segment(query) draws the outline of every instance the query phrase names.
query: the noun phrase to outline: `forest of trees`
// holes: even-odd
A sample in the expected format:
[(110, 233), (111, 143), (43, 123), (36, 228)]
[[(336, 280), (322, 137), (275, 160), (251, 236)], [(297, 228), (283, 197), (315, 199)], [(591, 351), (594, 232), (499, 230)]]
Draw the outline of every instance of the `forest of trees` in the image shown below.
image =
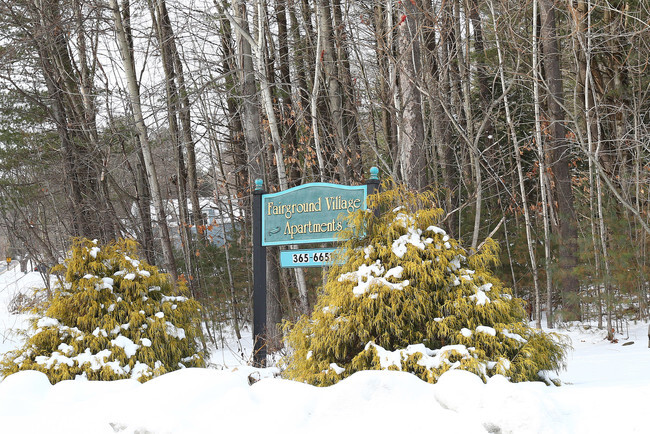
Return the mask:
[[(107, 241), (128, 235), (139, 241), (145, 258), (187, 284), (202, 304), (210, 338), (217, 341), (225, 323), (237, 332), (249, 322), (252, 285), (250, 203), (255, 179), (261, 178), (270, 192), (309, 182), (364, 183), (370, 166), (378, 166), (382, 180), (391, 178), (417, 191), (433, 191), (445, 212), (444, 229), (472, 252), (490, 235), (501, 246), (500, 278), (530, 304), (532, 319), (549, 321), (592, 320), (609, 330), (632, 318), (648, 319), (650, 256), (650, 3), (637, 0), (351, 0), (0, 0), (0, 223), (7, 238), (6, 254), (49, 266), (61, 261), (74, 236)], [(321, 271), (279, 269), (275, 247), (267, 258), (269, 328), (308, 311), (322, 282)], [(210, 243), (209, 229), (237, 221), (225, 245)], [(206, 197), (218, 206), (221, 218), (208, 221), (198, 210)]]

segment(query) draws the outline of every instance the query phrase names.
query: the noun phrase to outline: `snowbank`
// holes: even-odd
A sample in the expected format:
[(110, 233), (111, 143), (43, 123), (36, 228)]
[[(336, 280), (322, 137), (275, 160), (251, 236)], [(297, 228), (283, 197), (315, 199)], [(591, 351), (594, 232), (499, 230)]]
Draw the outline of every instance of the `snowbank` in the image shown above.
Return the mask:
[[(331, 387), (319, 388), (274, 377), (274, 369), (259, 370), (236, 364), (250, 357), (250, 345), (246, 344), (227, 354), (214, 354), (212, 361), (220, 361), (220, 369), (186, 369), (169, 373), (143, 384), (130, 380), (108, 382), (64, 381), (52, 386), (43, 374), (31, 371), (17, 373), (0, 381), (0, 432), (5, 433), (210, 433), (222, 431), (240, 433), (341, 433), (354, 432), (381, 433), (410, 432), (483, 433), (639, 433), (648, 431), (645, 416), (650, 387), (650, 350), (647, 346), (647, 324), (630, 325), (629, 336), (619, 336), (619, 344), (610, 344), (601, 330), (576, 328), (570, 331), (554, 330), (569, 335), (575, 350), (569, 355), (567, 371), (560, 374), (563, 387), (549, 387), (541, 383), (509, 383), (505, 377), (495, 376), (485, 384), (473, 374), (462, 371), (451, 371), (443, 375), (436, 385), (427, 384), (408, 373), (384, 371), (359, 372)], [(22, 276), (11, 270), (0, 275), (0, 334), (4, 337), (3, 352), (19, 343), (20, 339), (8, 339), (7, 327), (20, 323), (25, 318), (8, 313), (6, 306), (12, 292), (25, 290), (20, 281), (38, 285), (35, 272)]]
[(448, 433), (619, 433), (646, 432), (641, 410), (650, 389), (649, 385), (623, 390), (616, 387), (595, 387), (589, 391), (571, 386), (556, 388), (539, 383), (512, 384), (502, 377), (493, 377), (485, 385), (475, 375), (462, 371), (451, 371), (443, 375), (437, 385), (426, 384), (409, 373), (369, 371), (360, 372), (332, 387), (320, 388), (277, 378), (266, 378), (249, 385), (250, 367), (226, 371), (192, 368), (166, 374), (141, 385), (132, 379), (112, 382), (64, 381), (52, 387), (43, 373), (27, 371), (11, 375), (0, 384), (0, 425), (2, 432), (41, 433), (205, 433), (226, 430), (230, 432), (300, 433), (377, 432), (441, 431)]

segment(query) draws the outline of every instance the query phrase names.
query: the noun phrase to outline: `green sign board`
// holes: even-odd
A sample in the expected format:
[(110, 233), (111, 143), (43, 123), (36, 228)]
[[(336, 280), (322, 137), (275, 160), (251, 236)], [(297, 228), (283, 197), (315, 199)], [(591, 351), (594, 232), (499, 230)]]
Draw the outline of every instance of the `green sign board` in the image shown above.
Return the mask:
[(353, 186), (347, 186), (325, 183), (312, 183), (303, 185), (277, 193), (262, 195), (262, 246), (329, 242), (336, 241), (336, 235), (346, 227), (346, 216), (360, 209), (366, 210), (367, 185)]

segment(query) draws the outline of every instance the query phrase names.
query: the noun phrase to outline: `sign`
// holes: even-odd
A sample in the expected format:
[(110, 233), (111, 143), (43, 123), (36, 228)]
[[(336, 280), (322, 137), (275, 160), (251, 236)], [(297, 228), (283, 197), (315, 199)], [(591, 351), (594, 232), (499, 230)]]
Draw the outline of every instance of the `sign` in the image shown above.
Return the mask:
[(347, 227), (346, 217), (353, 212), (366, 209), (367, 185), (353, 186), (347, 186), (325, 183), (310, 183), (280, 192), (262, 195), (262, 246), (331, 242), (337, 240), (336, 235)]
[(334, 265), (334, 261), (333, 252), (337, 249), (333, 248), (327, 248), (323, 249), (313, 249), (291, 250), (284, 250), (280, 252), (280, 265), (284, 268), (311, 267), (321, 267)]
[[(345, 216), (359, 209), (366, 210), (366, 196), (377, 191), (379, 184), (378, 169), (373, 166), (370, 170), (370, 177), (366, 185), (354, 187), (323, 183), (307, 184), (274, 194), (265, 194), (263, 187), (263, 180), (256, 178), (252, 201), (253, 231), (253, 365), (259, 367), (266, 367), (266, 245), (277, 245), (324, 242), (335, 241), (338, 233), (346, 227)], [(319, 250), (287, 250), (288, 260), (293, 263), (312, 264), (322, 266), (330, 260), (333, 249)]]

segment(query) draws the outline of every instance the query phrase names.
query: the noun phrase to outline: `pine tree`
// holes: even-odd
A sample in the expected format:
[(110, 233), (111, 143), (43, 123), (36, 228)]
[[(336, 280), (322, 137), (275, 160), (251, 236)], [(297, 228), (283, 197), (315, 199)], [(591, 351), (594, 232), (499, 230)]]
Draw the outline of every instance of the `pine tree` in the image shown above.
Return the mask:
[(175, 288), (168, 275), (160, 272), (156, 267), (137, 259), (137, 243), (132, 240), (119, 240), (100, 247), (95, 240), (76, 239), (65, 263), (52, 269), (53, 273), (60, 273), (61, 278), (55, 286), (53, 298), (35, 309), (29, 338), (23, 347), (6, 355), (0, 367), (0, 372), (5, 375), (24, 370), (36, 370), (46, 373), (52, 383), (81, 376), (93, 380), (112, 380), (131, 378), (144, 382), (158, 375), (181, 368), (203, 366), (205, 361), (196, 341), (201, 335), (199, 304), (188, 296), (188, 290), (181, 280)]
[(312, 315), (301, 317), (296, 324), (286, 324), (290, 353), (285, 360), (287, 377), (321, 386), (331, 385), (359, 370), (382, 369), (408, 371), (433, 384), (445, 372), (451, 369), (461, 369), (473, 372), (485, 380), (492, 375), (501, 374), (516, 382), (549, 378), (546, 371), (556, 371), (562, 366), (567, 346), (558, 336), (531, 328), (526, 323), (522, 300), (516, 298), (488, 269), (497, 262), (498, 245), (489, 238), (477, 253), (469, 253), (437, 226), (444, 211), (436, 207), (433, 194), (408, 192), (404, 187), (392, 186), (388, 191), (370, 197), (370, 209), (380, 208), (381, 213), (359, 212), (350, 219), (350, 228), (343, 238), (350, 237), (339, 250), (340, 265), (332, 267)]

